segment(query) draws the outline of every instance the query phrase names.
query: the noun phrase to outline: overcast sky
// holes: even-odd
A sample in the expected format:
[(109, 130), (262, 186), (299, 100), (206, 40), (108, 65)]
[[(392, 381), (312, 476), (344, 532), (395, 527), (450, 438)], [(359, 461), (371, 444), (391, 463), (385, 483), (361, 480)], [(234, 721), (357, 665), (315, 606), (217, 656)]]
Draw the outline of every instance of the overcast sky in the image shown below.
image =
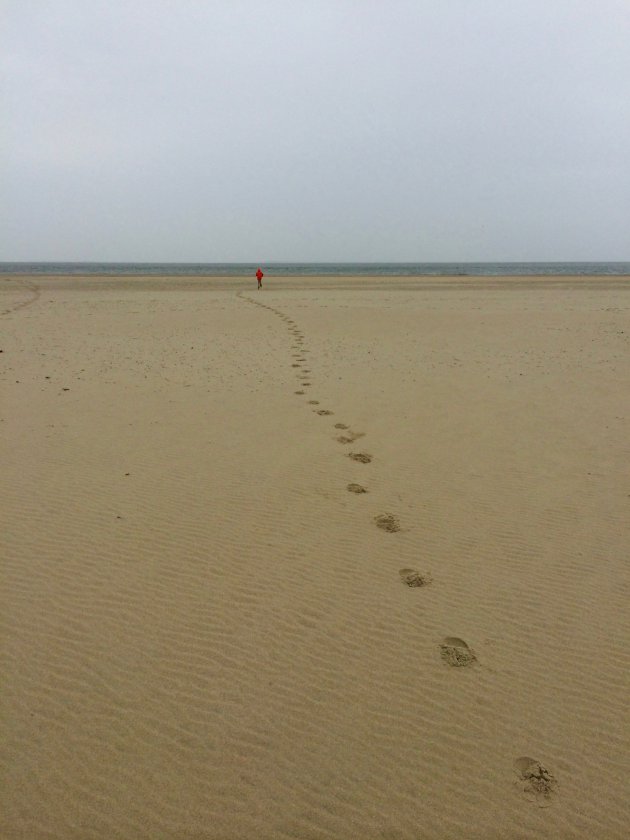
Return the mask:
[(275, 261), (630, 260), (630, 0), (2, 0), (0, 25), (3, 111), (0, 260)]

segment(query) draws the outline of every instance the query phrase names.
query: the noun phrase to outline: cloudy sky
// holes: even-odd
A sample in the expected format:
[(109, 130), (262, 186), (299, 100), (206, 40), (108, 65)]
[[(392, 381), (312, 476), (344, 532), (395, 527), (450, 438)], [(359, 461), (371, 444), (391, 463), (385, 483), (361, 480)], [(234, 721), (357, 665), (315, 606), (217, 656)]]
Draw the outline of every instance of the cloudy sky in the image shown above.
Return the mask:
[(0, 25), (2, 93), (0, 260), (275, 261), (630, 260), (630, 0), (2, 0)]

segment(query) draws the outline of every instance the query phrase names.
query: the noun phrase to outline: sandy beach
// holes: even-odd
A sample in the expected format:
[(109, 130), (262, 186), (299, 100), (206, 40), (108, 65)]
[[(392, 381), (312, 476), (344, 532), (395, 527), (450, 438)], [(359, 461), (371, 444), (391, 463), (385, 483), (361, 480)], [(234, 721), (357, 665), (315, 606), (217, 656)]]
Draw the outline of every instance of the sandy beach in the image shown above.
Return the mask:
[(2, 734), (0, 836), (5, 840), (351, 840), (623, 840), (629, 830), (630, 277), (478, 278), (266, 278), (260, 293), (253, 278), (12, 277), (0, 278), (0, 382), (2, 594)]

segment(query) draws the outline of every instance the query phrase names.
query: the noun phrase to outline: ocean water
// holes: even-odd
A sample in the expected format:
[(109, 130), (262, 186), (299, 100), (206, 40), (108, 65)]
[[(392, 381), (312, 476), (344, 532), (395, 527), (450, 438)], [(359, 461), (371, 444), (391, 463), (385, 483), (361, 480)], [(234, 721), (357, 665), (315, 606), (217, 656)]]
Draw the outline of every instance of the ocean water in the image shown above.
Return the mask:
[[(316, 275), (339, 276), (529, 276), (595, 276), (604, 275), (615, 276), (630, 275), (630, 262), (414, 262), (348, 263), (344, 262), (318, 263), (278, 262), (261, 264), (263, 271), (270, 276), (311, 276)], [(160, 276), (238, 276), (253, 274), (258, 266), (254, 263), (180, 263), (42, 262), (0, 262), (0, 274), (96, 275), (119, 276), (149, 275)]]

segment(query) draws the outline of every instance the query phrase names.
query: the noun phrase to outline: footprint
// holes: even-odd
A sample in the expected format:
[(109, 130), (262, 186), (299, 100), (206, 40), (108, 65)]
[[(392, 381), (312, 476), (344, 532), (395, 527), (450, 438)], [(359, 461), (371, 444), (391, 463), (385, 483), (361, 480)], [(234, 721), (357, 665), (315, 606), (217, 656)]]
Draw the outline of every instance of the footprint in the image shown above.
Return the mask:
[(308, 403), (314, 405), (320, 404), (319, 403), (319, 401), (317, 400), (309, 400)]
[(539, 762), (531, 757), (524, 756), (517, 758), (514, 762), (514, 768), (519, 776), (521, 785), (524, 792), (533, 795), (534, 800), (541, 806), (549, 805), (552, 795), (556, 792), (557, 786), (557, 781), (553, 774), (548, 770)]
[(298, 395), (304, 395), (305, 393), (304, 391), (300, 390), (293, 392)]
[(341, 423), (336, 423), (334, 426), (334, 428), (341, 429), (348, 429), (349, 427), (348, 425)]
[(318, 410), (315, 412), (319, 415), (324, 416), (332, 415), (334, 412), (324, 409), (320, 409), (322, 410)]
[(298, 363), (293, 363), (291, 366), (294, 368), (299, 368), (302, 366)]
[(404, 568), (399, 571), (401, 581), (409, 587), (422, 587), (427, 585), (432, 581), (429, 575), (420, 573), (416, 570), (408, 568)]
[(441, 644), (441, 657), (447, 664), (457, 667), (464, 667), (469, 666), (474, 663), (477, 659), (474, 653), (469, 647), (465, 641), (456, 637), (446, 637)]
[(303, 382), (302, 385), (305, 386), (309, 386), (312, 384), (309, 382)]
[(355, 461), (363, 463), (370, 463), (372, 460), (372, 455), (365, 453), (351, 453), (347, 456)]
[(360, 485), (355, 483), (351, 483), (347, 485), (347, 491), (357, 494), (363, 494), (368, 492), (367, 489)]
[(351, 443), (363, 436), (364, 436), (364, 433), (352, 433), (352, 432), (347, 435), (338, 436), (336, 439), (339, 443), (344, 444)]
[(391, 533), (396, 532), (400, 530), (400, 524), (398, 518), (392, 514), (382, 514), (374, 518), (376, 525), (381, 529)]

